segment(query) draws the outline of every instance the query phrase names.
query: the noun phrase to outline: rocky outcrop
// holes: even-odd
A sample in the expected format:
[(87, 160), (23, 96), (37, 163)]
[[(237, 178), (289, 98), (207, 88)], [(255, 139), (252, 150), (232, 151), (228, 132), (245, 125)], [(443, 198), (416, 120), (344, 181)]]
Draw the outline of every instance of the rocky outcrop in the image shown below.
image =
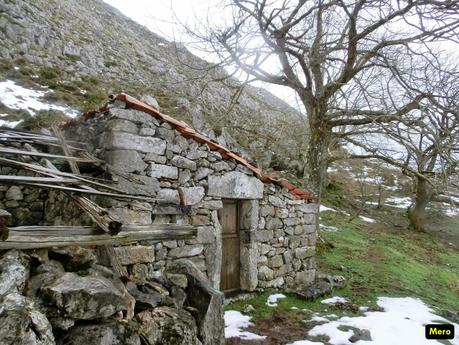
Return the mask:
[[(65, 265), (55, 259), (49, 260), (49, 256), (56, 257), (55, 253), (42, 250), (38, 253), (33, 251), (27, 252), (12, 250), (5, 253), (0, 259), (0, 345), (26, 344), (47, 345), (138, 345), (146, 343), (153, 345), (213, 345), (223, 344), (223, 298), (220, 293), (210, 288), (204, 276), (190, 261), (182, 259), (169, 267), (167, 273), (160, 271), (152, 272), (151, 277), (143, 276), (141, 280), (121, 282), (108, 267), (100, 266), (97, 259), (88, 265), (88, 255), (75, 255), (81, 252), (73, 248), (59, 250), (61, 260), (65, 257)], [(65, 267), (72, 268), (72, 272), (66, 272)]]

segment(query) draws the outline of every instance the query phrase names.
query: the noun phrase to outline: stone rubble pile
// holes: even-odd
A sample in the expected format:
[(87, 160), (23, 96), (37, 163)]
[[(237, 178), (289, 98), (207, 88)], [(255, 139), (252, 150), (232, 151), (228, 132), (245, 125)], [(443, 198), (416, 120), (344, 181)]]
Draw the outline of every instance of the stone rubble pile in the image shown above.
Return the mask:
[(203, 274), (188, 260), (178, 260), (163, 272), (156, 272), (155, 278), (132, 281), (125, 283), (116, 278), (111, 270), (95, 261), (91, 251), (76, 247), (57, 250), (38, 250), (29, 252), (14, 250), (6, 251), (0, 258), (0, 344), (75, 345), (138, 345), (142, 344), (177, 345), (223, 344), (223, 295), (209, 287)]

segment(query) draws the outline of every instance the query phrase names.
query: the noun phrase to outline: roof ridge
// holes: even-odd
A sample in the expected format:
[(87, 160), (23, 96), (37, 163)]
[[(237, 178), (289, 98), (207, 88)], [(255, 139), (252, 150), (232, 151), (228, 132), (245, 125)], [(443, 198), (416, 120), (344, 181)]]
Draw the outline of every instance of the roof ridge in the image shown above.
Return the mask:
[[(290, 194), (309, 203), (313, 201), (313, 197), (310, 192), (301, 189), (287, 181), (282, 179), (278, 179), (268, 175), (264, 175), (261, 169), (250, 163), (244, 158), (237, 153), (230, 150), (207, 137), (199, 133), (185, 122), (174, 118), (168, 115), (162, 113), (157, 109), (125, 93), (121, 93), (109, 96), (112, 101), (120, 101), (124, 103), (130, 108), (146, 113), (161, 121), (169, 124), (185, 138), (190, 138), (201, 144), (206, 144), (210, 150), (219, 152), (224, 159), (233, 158), (235, 161), (244, 166), (263, 182), (277, 185), (288, 190)], [(89, 112), (84, 114), (83, 120), (85, 121), (95, 115), (96, 112)], [(108, 109), (108, 103), (98, 111), (105, 113)]]

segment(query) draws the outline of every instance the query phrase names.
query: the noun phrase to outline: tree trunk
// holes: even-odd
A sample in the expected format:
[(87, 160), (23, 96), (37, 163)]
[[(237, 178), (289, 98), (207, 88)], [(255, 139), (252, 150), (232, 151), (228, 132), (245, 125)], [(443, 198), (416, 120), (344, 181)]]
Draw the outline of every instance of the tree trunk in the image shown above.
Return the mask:
[(418, 178), (416, 185), (416, 196), (414, 204), (412, 208), (408, 210), (408, 216), (411, 228), (417, 231), (425, 231), (425, 213), (427, 204), (429, 203), (432, 197), (432, 192), (430, 187), (428, 183), (425, 179)]
[(313, 109), (309, 111), (310, 134), (310, 138), (308, 147), (307, 158), (304, 177), (307, 179), (308, 185), (312, 190), (315, 196), (320, 200), (326, 179), (326, 175), (328, 166), (329, 154), (329, 147), (332, 141), (332, 128), (322, 115), (319, 109)]

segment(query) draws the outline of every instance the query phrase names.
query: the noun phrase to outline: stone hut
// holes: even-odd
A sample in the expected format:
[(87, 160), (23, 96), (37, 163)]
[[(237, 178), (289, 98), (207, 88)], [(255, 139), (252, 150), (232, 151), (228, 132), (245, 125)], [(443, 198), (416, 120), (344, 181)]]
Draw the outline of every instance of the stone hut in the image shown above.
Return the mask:
[[(198, 229), (196, 239), (167, 241), (149, 244), (151, 248), (144, 262), (130, 266), (131, 273), (146, 276), (164, 268), (168, 262), (181, 258), (188, 258), (206, 275), (213, 286), (224, 291), (240, 290), (251, 291), (269, 288), (277, 288), (310, 284), (315, 278), (315, 262), (316, 226), (318, 207), (311, 200), (311, 195), (287, 182), (266, 176), (256, 167), (240, 156), (195, 131), (183, 122), (162, 114), (156, 108), (121, 93), (99, 112), (87, 114), (84, 122), (71, 126), (66, 131), (69, 138), (83, 139), (90, 144), (92, 151), (119, 173), (118, 188), (132, 194), (147, 195), (157, 199), (155, 203), (128, 203), (111, 201), (107, 206), (113, 214), (132, 224), (173, 223), (194, 225)], [(130, 247), (131, 252), (144, 249)]]
[[(251, 291), (309, 285), (315, 278), (315, 261), (316, 227), (318, 208), (312, 201), (310, 194), (285, 181), (264, 175), (261, 170), (239, 155), (196, 132), (185, 123), (160, 113), (156, 108), (124, 94), (116, 95), (101, 111), (85, 114), (82, 121), (68, 123), (64, 132), (68, 140), (77, 140), (85, 143), (89, 151), (106, 163), (110, 170), (114, 172), (114, 186), (125, 193), (151, 197), (155, 202), (131, 201), (119, 201), (109, 198), (97, 198), (97, 203), (108, 210), (111, 215), (126, 224), (138, 224), (142, 225), (172, 223), (193, 225), (197, 230), (197, 237), (190, 239), (159, 241), (142, 241), (135, 245), (115, 247), (130, 275), (147, 279), (178, 259), (187, 258), (205, 275), (212, 286), (223, 291)], [(13, 214), (13, 225), (90, 225), (92, 221), (63, 194), (18, 186), (0, 186), (0, 206)], [(108, 262), (100, 252), (99, 262)], [(4, 170), (2, 174), (14, 174), (14, 172)]]

